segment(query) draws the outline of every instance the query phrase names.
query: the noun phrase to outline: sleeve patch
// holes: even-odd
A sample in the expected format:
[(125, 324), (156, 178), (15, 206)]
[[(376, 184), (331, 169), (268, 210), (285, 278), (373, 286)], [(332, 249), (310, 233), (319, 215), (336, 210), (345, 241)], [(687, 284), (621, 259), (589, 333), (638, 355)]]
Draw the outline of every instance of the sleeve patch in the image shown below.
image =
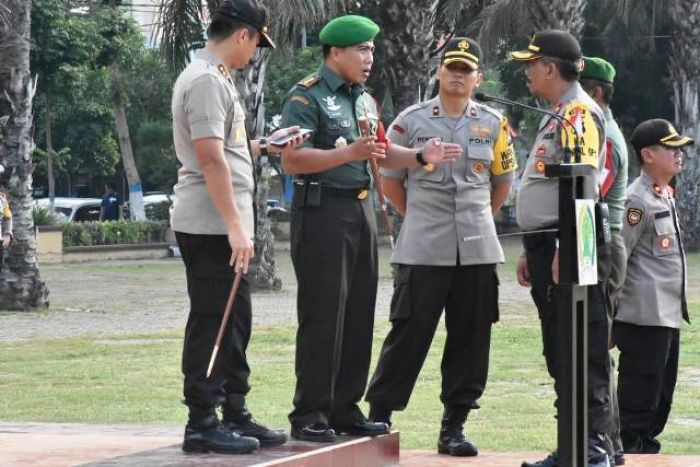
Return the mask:
[(304, 105), (309, 105), (310, 103), (310, 101), (304, 97), (303, 96), (295, 95), (290, 98), (290, 102), (292, 101), (296, 101), (301, 103)]
[(642, 219), (643, 215), (643, 211), (635, 208), (629, 208), (627, 212), (627, 221), (630, 226), (634, 226), (638, 224)]
[(395, 131), (401, 134), (404, 134), (406, 130), (401, 126), (397, 124), (393, 124), (391, 128)]
[(564, 111), (564, 116), (572, 125), (565, 123), (561, 132), (562, 147), (566, 149), (568, 141), (568, 147), (573, 151), (575, 144), (576, 133), (580, 136), (581, 158), (581, 162), (592, 166), (598, 169), (598, 161), (600, 144), (600, 136), (592, 114), (589, 108), (583, 104), (579, 102), (569, 104)]

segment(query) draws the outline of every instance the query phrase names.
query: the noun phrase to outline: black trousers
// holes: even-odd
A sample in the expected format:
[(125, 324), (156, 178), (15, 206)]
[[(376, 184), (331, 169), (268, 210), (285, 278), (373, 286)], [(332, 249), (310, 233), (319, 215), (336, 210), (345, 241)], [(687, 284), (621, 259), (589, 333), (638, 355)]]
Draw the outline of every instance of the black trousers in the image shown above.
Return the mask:
[(216, 406), (223, 405), (224, 413), (245, 410), (245, 396), (250, 388), (248, 381), (250, 370), (245, 355), (251, 332), (252, 312), (249, 283), (246, 278), (242, 279), (211, 376), (206, 379), (206, 373), (211, 355), (234, 278), (233, 270), (229, 265), (231, 250), (226, 235), (198, 235), (176, 232), (176, 238), (186, 270), (188, 292), (190, 299), (190, 310), (185, 332), (182, 360), (182, 371), (184, 375), (184, 402), (190, 410), (190, 422), (195, 424), (213, 413)]
[(294, 398), (294, 409), (289, 416), (291, 424), (302, 425), (319, 422), (340, 425), (350, 425), (363, 417), (357, 405), (365, 391), (370, 363), (378, 273), (377, 266), (376, 223), (372, 200), (325, 196), (318, 207), (307, 206), (295, 201), (291, 221), (291, 254), (298, 285), (297, 305), (298, 325), (296, 344), (296, 388)]
[(477, 408), (476, 401), (482, 394), (486, 385), (489, 361), (490, 341), (492, 323), (498, 320), (498, 281), (495, 264), (467, 266), (425, 266), (399, 265), (396, 276), (390, 316), (392, 327), (384, 342), (377, 367), (372, 378), (366, 398), (369, 403), (381, 410), (403, 410), (407, 405), (421, 368), (425, 360), (438, 324), (444, 309), (447, 334), (441, 365), (442, 381), (441, 401), (448, 408)]
[(652, 439), (662, 432), (670, 414), (677, 377), (679, 360), (679, 330), (674, 328), (651, 326), (642, 326), (616, 321), (613, 326), (613, 338), (620, 351), (619, 363), (618, 392), (622, 441), (627, 445), (635, 445), (637, 441)]
[[(611, 421), (611, 415), (609, 391), (610, 365), (608, 348), (609, 336), (607, 316), (606, 296), (603, 283), (599, 281), (597, 285), (588, 287), (588, 401), (589, 431), (593, 433), (608, 433)], [(531, 295), (537, 308), (541, 324), (543, 343), (543, 350), (549, 374), (554, 380), (555, 391), (559, 394), (557, 349), (559, 338), (557, 300), (558, 287), (552, 283), (551, 267), (556, 247), (556, 237), (554, 233), (527, 234), (524, 238), (525, 253), (531, 281)], [(599, 257), (599, 262), (610, 260)]]

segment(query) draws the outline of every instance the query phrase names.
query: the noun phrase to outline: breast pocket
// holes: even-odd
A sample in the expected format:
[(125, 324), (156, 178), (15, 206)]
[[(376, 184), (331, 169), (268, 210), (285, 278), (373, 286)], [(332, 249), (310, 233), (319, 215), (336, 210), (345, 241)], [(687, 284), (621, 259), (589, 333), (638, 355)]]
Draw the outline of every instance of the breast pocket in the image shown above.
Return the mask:
[(467, 181), (474, 183), (487, 183), (490, 179), (490, 169), (493, 158), (493, 150), (488, 146), (467, 146), (466, 172), (465, 175)]
[(674, 224), (670, 215), (668, 216), (654, 219), (653, 252), (657, 256), (666, 256), (676, 254), (679, 252), (678, 245), (678, 241)]

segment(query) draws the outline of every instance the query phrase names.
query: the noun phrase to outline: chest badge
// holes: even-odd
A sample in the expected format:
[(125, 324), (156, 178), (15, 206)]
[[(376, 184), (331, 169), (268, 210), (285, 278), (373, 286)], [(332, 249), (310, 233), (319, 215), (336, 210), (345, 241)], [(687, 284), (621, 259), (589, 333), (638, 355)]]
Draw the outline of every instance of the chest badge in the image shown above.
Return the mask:
[(478, 174), (482, 173), (484, 171), (485, 167), (484, 163), (480, 161), (478, 161), (473, 164), (473, 171)]
[(481, 125), (471, 125), (470, 128), (473, 134), (480, 138), (485, 138), (489, 136), (490, 134), (490, 130), (488, 127)]
[(661, 237), (659, 241), (659, 245), (660, 249), (665, 250), (666, 250), (670, 247), (672, 242), (670, 236), (666, 235), (665, 235)]
[(632, 226), (636, 225), (641, 221), (642, 217), (643, 214), (641, 210), (633, 208), (629, 208), (627, 212), (627, 220), (629, 225)]
[(326, 96), (323, 100), (326, 106), (329, 111), (335, 111), (340, 110), (341, 107), (335, 103), (337, 96)]
[(335, 148), (339, 149), (347, 146), (347, 140), (343, 137), (341, 136), (337, 138), (334, 144), (335, 144)]
[(542, 160), (537, 160), (535, 163), (535, 169), (537, 173), (544, 173), (545, 169), (545, 162)]

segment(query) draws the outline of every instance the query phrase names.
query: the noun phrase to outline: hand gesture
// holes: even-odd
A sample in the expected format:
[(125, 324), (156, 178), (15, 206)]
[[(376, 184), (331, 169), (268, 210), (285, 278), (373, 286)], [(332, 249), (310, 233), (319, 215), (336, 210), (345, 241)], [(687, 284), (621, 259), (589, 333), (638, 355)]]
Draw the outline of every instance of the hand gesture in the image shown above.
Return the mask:
[(521, 286), (526, 287), (531, 287), (530, 274), (529, 270), (525, 256), (520, 256), (517, 263), (516, 270), (516, 275), (517, 281)]
[(371, 158), (382, 159), (386, 158), (386, 143), (376, 143), (376, 136), (358, 137), (349, 147), (352, 151), (353, 159), (358, 161), (367, 160)]
[(453, 163), (462, 153), (462, 149), (459, 144), (451, 143), (445, 143), (436, 138), (433, 138), (427, 142), (423, 148), (423, 159), (427, 162), (435, 165), (440, 164)]

